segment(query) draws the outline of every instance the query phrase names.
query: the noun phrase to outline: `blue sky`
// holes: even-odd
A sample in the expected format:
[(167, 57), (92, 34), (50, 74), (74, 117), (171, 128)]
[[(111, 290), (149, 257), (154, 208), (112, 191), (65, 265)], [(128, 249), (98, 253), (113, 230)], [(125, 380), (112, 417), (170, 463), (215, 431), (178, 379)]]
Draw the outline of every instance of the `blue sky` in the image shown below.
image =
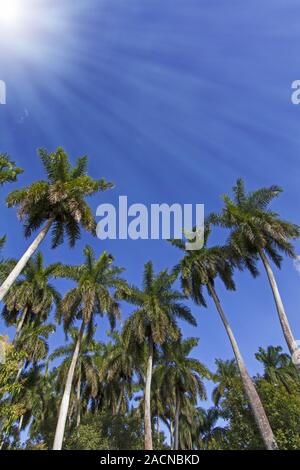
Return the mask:
[[(103, 176), (116, 184), (116, 188), (90, 200), (93, 210), (102, 202), (116, 203), (119, 195), (127, 195), (130, 203), (205, 203), (206, 212), (221, 209), (221, 194), (228, 192), (238, 177), (243, 177), (250, 189), (273, 184), (280, 184), (286, 190), (273, 207), (285, 217), (299, 224), (299, 193), (300, 107), (291, 104), (291, 83), (299, 78), (300, 6), (297, 0), (252, 0), (247, 2), (207, 0), (23, 0), (24, 15), (16, 28), (0, 32), (0, 78), (7, 84), (7, 104), (0, 107), (0, 151), (9, 153), (16, 162), (26, 170), (16, 184), (3, 187), (0, 192), (1, 210), (0, 232), (9, 237), (3, 255), (19, 257), (30, 242), (25, 240), (14, 210), (5, 208), (4, 198), (9, 190), (23, 186), (42, 177), (42, 169), (36, 154), (38, 146), (52, 150), (62, 145), (72, 158), (86, 153), (90, 158), (90, 174), (95, 178)], [(270, 289), (264, 271), (255, 282), (247, 273), (236, 275), (237, 293), (228, 293), (217, 283), (217, 288), (251, 374), (260, 370), (254, 356), (259, 346), (281, 345), (285, 348)], [(76, 249), (70, 250), (66, 244), (53, 251), (47, 241), (41, 246), (48, 263), (61, 260), (67, 263), (81, 263), (83, 246), (89, 242), (99, 254), (105, 249), (113, 253), (117, 264), (127, 268), (126, 278), (139, 285), (144, 263), (151, 258), (157, 269), (171, 267), (178, 261), (180, 253), (163, 241), (101, 241), (84, 234)], [(211, 301), (207, 310), (191, 305), (198, 322), (197, 329), (183, 325), (184, 335), (201, 337), (195, 355), (212, 368), (215, 358), (231, 358), (232, 354), (224, 330)], [(300, 340), (299, 299), (300, 278), (291, 260), (285, 260), (281, 272), (276, 273), (289, 318), (296, 338)], [(53, 347), (65, 340), (59, 328), (51, 343)], [(98, 319), (99, 337), (103, 337), (108, 323)], [(219, 242), (225, 241), (225, 234), (217, 232), (215, 239)], [(70, 284), (59, 282), (63, 293)], [(0, 322), (1, 333), (8, 329)], [(125, 307), (124, 316), (131, 309)]]

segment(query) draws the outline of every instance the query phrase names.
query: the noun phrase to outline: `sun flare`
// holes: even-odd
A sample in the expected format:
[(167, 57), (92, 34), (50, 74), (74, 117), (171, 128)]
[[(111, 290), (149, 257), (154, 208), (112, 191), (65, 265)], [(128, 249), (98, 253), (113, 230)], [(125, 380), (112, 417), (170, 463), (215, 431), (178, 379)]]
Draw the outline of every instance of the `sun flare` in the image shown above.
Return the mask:
[(0, 0), (0, 24), (3, 28), (3, 26), (10, 27), (15, 27), (18, 23), (20, 19), (21, 13), (21, 5), (19, 0)]

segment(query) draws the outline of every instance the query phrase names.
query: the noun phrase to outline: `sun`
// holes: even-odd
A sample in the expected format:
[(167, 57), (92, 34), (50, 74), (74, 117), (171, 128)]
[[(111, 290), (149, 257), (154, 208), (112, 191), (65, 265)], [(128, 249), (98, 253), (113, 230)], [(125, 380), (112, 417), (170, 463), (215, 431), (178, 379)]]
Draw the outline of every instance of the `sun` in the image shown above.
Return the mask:
[(15, 27), (19, 21), (21, 13), (21, 9), (20, 2), (19, 0), (0, 0), (0, 26), (13, 27)]

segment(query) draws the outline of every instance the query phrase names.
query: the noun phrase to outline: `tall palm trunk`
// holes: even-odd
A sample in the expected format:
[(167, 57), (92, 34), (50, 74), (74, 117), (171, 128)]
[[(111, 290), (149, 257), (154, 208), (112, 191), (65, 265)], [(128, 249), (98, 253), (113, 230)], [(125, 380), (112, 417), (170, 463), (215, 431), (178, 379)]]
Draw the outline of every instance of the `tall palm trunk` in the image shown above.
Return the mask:
[(170, 444), (171, 450), (174, 450), (174, 436), (173, 421), (174, 420), (170, 419), (170, 428), (169, 426), (170, 432)]
[(272, 291), (276, 306), (280, 322), (286, 342), (288, 346), (290, 352), (293, 357), (293, 361), (299, 371), (300, 369), (300, 351), (298, 346), (293, 335), (284, 307), (279, 291), (275, 277), (267, 256), (263, 250), (259, 250), (259, 253), (267, 274)]
[(22, 415), (19, 420), (18, 428), (18, 432), (19, 434), (21, 433), (24, 417), (24, 415)]
[(179, 426), (180, 408), (180, 401), (179, 394), (176, 394), (176, 401), (175, 420), (175, 445), (174, 449), (177, 450), (179, 450)]
[(22, 271), (33, 254), (35, 253), (39, 246), (46, 236), (54, 220), (49, 220), (23, 255), (18, 262), (6, 279), (0, 287), (0, 301), (2, 301), (4, 297)]
[(78, 359), (80, 349), (85, 328), (85, 323), (83, 320), (77, 340), (72, 359), (69, 369), (66, 382), (62, 399), (59, 411), (59, 415), (54, 439), (53, 450), (61, 450), (64, 436), (65, 429), (69, 406), (71, 393), (75, 370)]
[(81, 420), (81, 401), (80, 403), (81, 397), (81, 372), (79, 372), (79, 376), (77, 386), (77, 415), (76, 426), (77, 428), (80, 426)]
[(17, 325), (17, 326), (14, 338), (13, 339), (12, 344), (16, 344), (15, 343), (19, 336), (24, 324), (27, 314), (27, 308), (25, 307), (23, 311), (22, 315)]
[(153, 343), (151, 337), (149, 340), (149, 353), (147, 365), (146, 381), (145, 388), (145, 400), (144, 398), (145, 404), (144, 417), (145, 437), (144, 444), (145, 450), (153, 450), (152, 437), (152, 431), (151, 408), (151, 385), (152, 379), (153, 357)]
[(243, 384), (246, 395), (247, 396), (258, 428), (263, 441), (267, 450), (276, 450), (278, 447), (272, 430), (264, 409), (261, 401), (250, 376), (245, 366), (244, 362), (234, 335), (221, 306), (220, 301), (212, 284), (210, 282), (207, 286), (216, 306), (231, 343), (232, 347), (237, 363)]
[(118, 398), (116, 410), (115, 415), (118, 415), (120, 412), (121, 407), (123, 398), (123, 386), (121, 386), (121, 390)]

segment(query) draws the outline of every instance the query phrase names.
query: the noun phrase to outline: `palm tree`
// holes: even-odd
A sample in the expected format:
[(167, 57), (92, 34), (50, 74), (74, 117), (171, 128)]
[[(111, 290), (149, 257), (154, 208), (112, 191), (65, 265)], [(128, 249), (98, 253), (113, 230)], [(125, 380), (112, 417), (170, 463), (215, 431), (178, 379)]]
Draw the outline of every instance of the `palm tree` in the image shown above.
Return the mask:
[(217, 426), (217, 422), (219, 418), (219, 411), (216, 407), (212, 407), (208, 409), (204, 409), (198, 408), (198, 413), (199, 417), (198, 422), (198, 427), (200, 436), (199, 443), (199, 448), (208, 450), (211, 444), (216, 442), (217, 444), (221, 439), (225, 435), (226, 431), (223, 427)]
[[(204, 247), (198, 251), (186, 251), (184, 242), (177, 240), (172, 241), (172, 244), (182, 249), (185, 253), (183, 258), (175, 269), (175, 272), (181, 274), (181, 281), (184, 292), (192, 298), (196, 303), (205, 307), (207, 306), (202, 287), (206, 287), (208, 294), (212, 297), (228, 336), (235, 356), (243, 383), (244, 389), (247, 396), (257, 425), (265, 445), (268, 450), (276, 449), (277, 445), (272, 430), (260, 399), (250, 376), (247, 370), (232, 329), (227, 319), (215, 289), (215, 281), (218, 276), (221, 279), (228, 290), (235, 290), (235, 285), (233, 279), (233, 267), (232, 263), (229, 259), (228, 249), (220, 247), (208, 247), (207, 245), (210, 232), (210, 226), (207, 221), (204, 236)], [(247, 258), (245, 262), (252, 268), (251, 259)]]
[(179, 450), (180, 421), (184, 402), (187, 398), (188, 403), (195, 405), (198, 397), (201, 399), (206, 399), (206, 392), (202, 379), (212, 377), (207, 368), (199, 361), (195, 358), (190, 357), (190, 353), (198, 344), (199, 340), (195, 338), (187, 338), (189, 339), (170, 343), (166, 343), (163, 347), (163, 358), (161, 359), (162, 365), (157, 367), (157, 374), (161, 376), (161, 385), (168, 393), (173, 395), (175, 414), (175, 429), (174, 446), (175, 450)]
[(290, 257), (295, 259), (296, 255), (291, 241), (299, 237), (300, 233), (299, 226), (281, 219), (278, 214), (269, 209), (269, 203), (283, 191), (279, 186), (273, 186), (246, 193), (243, 180), (239, 179), (233, 189), (233, 200), (228, 195), (224, 196), (224, 207), (220, 215), (214, 215), (212, 219), (215, 223), (231, 229), (230, 244), (236, 255), (242, 257), (246, 255), (259, 256), (265, 268), (273, 294), (282, 330), (290, 352), (297, 367), (300, 371), (300, 351), (289, 324), (272, 267), (269, 261), (269, 257), (279, 269), (281, 267), (282, 259), (281, 252)]
[(238, 367), (236, 362), (234, 359), (230, 360), (225, 360), (216, 359), (215, 362), (217, 366), (216, 374), (215, 372), (214, 377), (214, 381), (218, 384), (213, 390), (212, 395), (212, 399), (215, 406), (219, 405), (221, 399), (229, 388), (231, 388), (235, 381), (240, 380)]
[(16, 181), (19, 174), (23, 173), (24, 170), (16, 166), (15, 162), (11, 161), (10, 157), (6, 154), (0, 154), (0, 184), (1, 186), (5, 183), (15, 182)]
[(145, 264), (143, 279), (143, 289), (141, 290), (134, 286), (132, 286), (120, 293), (121, 297), (136, 307), (133, 313), (126, 322), (124, 326), (123, 333), (124, 341), (128, 346), (131, 342), (141, 344), (145, 343), (147, 348), (147, 361), (146, 370), (144, 374), (145, 381), (144, 394), (144, 402), (145, 450), (152, 450), (153, 446), (152, 441), (151, 393), (151, 386), (153, 370), (153, 358), (155, 349), (160, 346), (166, 343), (169, 339), (175, 341), (180, 339), (180, 330), (176, 322), (176, 318), (182, 319), (188, 321), (191, 325), (196, 325), (196, 322), (190, 311), (190, 309), (181, 302), (185, 297), (182, 293), (172, 288), (176, 278), (173, 274), (169, 274), (167, 270), (161, 272), (155, 275), (152, 263), (149, 262)]
[(86, 246), (84, 250), (85, 261), (82, 265), (76, 266), (61, 266), (59, 271), (61, 277), (65, 277), (71, 279), (78, 284), (66, 294), (61, 303), (58, 313), (59, 320), (63, 317), (65, 330), (68, 331), (73, 322), (77, 319), (81, 319), (81, 325), (70, 365), (68, 372), (58, 418), (53, 448), (55, 450), (61, 450), (68, 411), (73, 380), (84, 333), (87, 331), (88, 338), (92, 337), (94, 329), (94, 319), (96, 314), (102, 315), (107, 314), (112, 327), (114, 327), (116, 318), (120, 316), (119, 305), (113, 297), (111, 291), (122, 286), (125, 290), (125, 282), (119, 276), (124, 270), (113, 266), (113, 257), (104, 252), (97, 260), (91, 247)]
[(54, 152), (49, 154), (46, 150), (38, 150), (46, 173), (47, 180), (38, 181), (25, 188), (14, 191), (7, 196), (7, 207), (18, 207), (19, 218), (24, 221), (25, 236), (30, 237), (32, 233), (44, 224), (40, 232), (3, 283), (0, 288), (0, 301), (2, 300), (42, 241), (46, 236), (48, 232), (52, 227), (52, 249), (64, 242), (64, 234), (68, 237), (70, 246), (74, 246), (75, 242), (80, 236), (80, 226), (95, 235), (96, 225), (90, 206), (85, 202), (85, 198), (113, 186), (103, 179), (94, 180), (87, 175), (87, 157), (79, 157), (74, 168), (70, 163), (67, 155), (61, 147)]
[(264, 367), (264, 377), (269, 383), (277, 385), (282, 384), (290, 392), (292, 385), (296, 383), (299, 387), (299, 375), (289, 355), (282, 353), (282, 347), (278, 346), (277, 347), (269, 346), (266, 350), (261, 347), (259, 348), (258, 353), (255, 354), (256, 359), (262, 363)]
[(15, 324), (17, 325), (14, 341), (15, 342), (24, 326), (32, 321), (41, 323), (46, 321), (53, 306), (57, 307), (61, 299), (60, 294), (50, 282), (51, 277), (58, 276), (59, 264), (53, 264), (45, 266), (42, 253), (38, 252), (28, 262), (19, 278), (12, 287), (5, 297), (4, 302), (5, 302), (2, 314), (5, 320), (8, 325)]
[(106, 381), (110, 390), (111, 397), (116, 397), (115, 404), (113, 411), (113, 414), (117, 415), (120, 413), (122, 406), (122, 402), (126, 407), (127, 401), (127, 397), (132, 395), (132, 385), (134, 372), (137, 368), (137, 355), (132, 352), (125, 344), (122, 335), (116, 332), (110, 334), (114, 342), (108, 343), (105, 347), (104, 354), (104, 358), (100, 373), (101, 378)]
[[(82, 341), (74, 374), (74, 381), (76, 384), (76, 396), (74, 402), (74, 407), (76, 414), (76, 427), (80, 426), (81, 418), (81, 406), (82, 396), (84, 392), (84, 388), (88, 386), (91, 391), (91, 396), (95, 397), (98, 391), (99, 379), (99, 372), (96, 365), (95, 358), (103, 349), (101, 344), (85, 335), (84, 334)], [(68, 345), (57, 348), (50, 356), (48, 360), (51, 361), (58, 358), (64, 358), (62, 362), (57, 369), (56, 379), (59, 390), (63, 389), (66, 383), (68, 373), (78, 338), (79, 331), (74, 328), (70, 329), (70, 335), (72, 340)]]

